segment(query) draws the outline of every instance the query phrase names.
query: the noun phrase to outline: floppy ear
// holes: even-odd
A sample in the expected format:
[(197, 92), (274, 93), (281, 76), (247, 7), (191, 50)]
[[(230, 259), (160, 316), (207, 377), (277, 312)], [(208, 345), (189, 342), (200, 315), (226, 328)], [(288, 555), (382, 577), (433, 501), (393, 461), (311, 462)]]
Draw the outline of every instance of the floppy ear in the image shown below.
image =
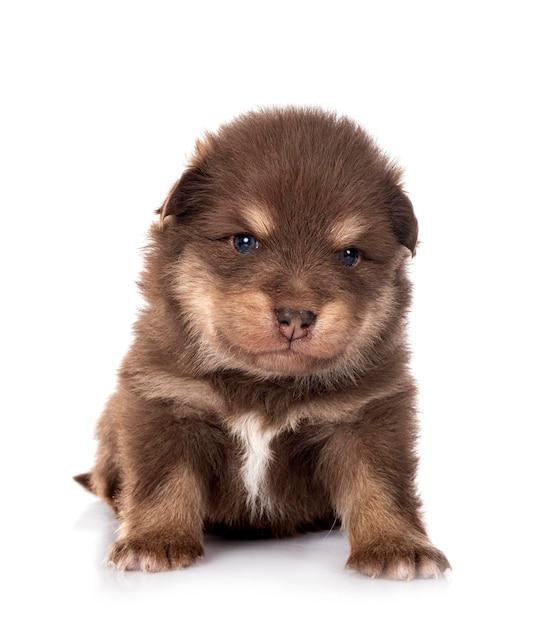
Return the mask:
[(174, 184), (162, 206), (158, 211), (160, 214), (160, 228), (163, 229), (165, 225), (165, 221), (168, 216), (172, 216), (177, 217), (197, 205), (203, 194), (207, 185), (208, 178), (205, 172), (200, 166), (192, 165), (186, 170), (178, 181)]
[(403, 191), (397, 188), (389, 204), (389, 209), (393, 231), (396, 239), (410, 251), (413, 257), (415, 255), (418, 238), (418, 224), (416, 219), (411, 201)]
[(418, 225), (411, 202), (407, 195), (404, 191), (402, 185), (403, 171), (396, 163), (391, 163), (386, 173), (385, 182), (386, 203), (389, 217), (393, 233), (397, 241), (404, 246), (410, 251), (412, 256), (415, 256), (417, 241), (418, 243)]

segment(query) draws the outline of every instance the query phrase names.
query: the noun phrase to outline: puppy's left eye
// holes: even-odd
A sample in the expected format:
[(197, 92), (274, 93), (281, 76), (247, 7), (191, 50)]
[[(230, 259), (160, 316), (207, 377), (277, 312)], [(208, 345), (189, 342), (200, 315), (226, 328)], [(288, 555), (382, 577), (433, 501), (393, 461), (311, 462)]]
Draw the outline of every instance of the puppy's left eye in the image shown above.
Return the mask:
[(347, 267), (352, 267), (354, 266), (359, 262), (360, 254), (357, 248), (353, 247), (349, 247), (341, 251), (339, 254), (340, 261)]
[(252, 251), (258, 247), (259, 243), (257, 239), (251, 234), (244, 233), (232, 236), (232, 242), (234, 247), (238, 252), (242, 254), (246, 254)]

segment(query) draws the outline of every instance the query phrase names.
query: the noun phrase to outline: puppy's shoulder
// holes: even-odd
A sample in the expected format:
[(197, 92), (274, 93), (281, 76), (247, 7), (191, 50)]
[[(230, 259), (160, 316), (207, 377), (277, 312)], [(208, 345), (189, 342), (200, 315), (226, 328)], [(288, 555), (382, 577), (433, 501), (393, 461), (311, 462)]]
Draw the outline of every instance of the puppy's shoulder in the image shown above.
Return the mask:
[(221, 413), (224, 409), (224, 403), (222, 398), (208, 381), (187, 375), (182, 375), (158, 368), (148, 368), (137, 371), (132, 371), (124, 377), (124, 383), (129, 386), (131, 391), (148, 402), (169, 402), (179, 406), (189, 408), (208, 413)]

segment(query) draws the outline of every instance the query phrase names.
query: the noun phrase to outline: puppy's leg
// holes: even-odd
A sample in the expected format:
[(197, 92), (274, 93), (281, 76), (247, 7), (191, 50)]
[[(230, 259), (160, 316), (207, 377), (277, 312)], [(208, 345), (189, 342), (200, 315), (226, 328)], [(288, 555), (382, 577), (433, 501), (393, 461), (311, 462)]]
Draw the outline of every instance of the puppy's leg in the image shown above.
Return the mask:
[[(180, 463), (178, 467), (169, 471), (158, 485), (144, 498), (136, 495), (142, 486), (124, 489), (122, 498), (120, 539), (113, 544), (107, 560), (121, 570), (141, 570), (152, 572), (183, 568), (191, 564), (203, 554), (202, 539), (202, 496), (200, 483), (191, 469)], [(132, 480), (146, 480), (133, 475)]]
[(116, 419), (119, 456), (122, 472), (122, 489), (117, 499), (119, 516), (121, 521), (120, 536), (110, 550), (108, 561), (120, 569), (154, 571), (185, 568), (203, 554), (202, 542), (204, 509), (207, 487), (211, 474), (216, 471), (221, 445), (218, 440), (221, 436), (221, 431), (209, 425), (203, 416), (186, 412), (167, 403), (147, 402), (128, 393), (123, 393), (124, 401)]
[(397, 579), (409, 580), (417, 576), (423, 578), (436, 578), (450, 566), (445, 556), (430, 543), (419, 519), (413, 518), (412, 514), (401, 510), (393, 500), (385, 486), (376, 476), (370, 467), (361, 464), (355, 473), (354, 485), (339, 496), (341, 515), (350, 537), (351, 551), (347, 566), (372, 577), (381, 576)]
[[(404, 459), (409, 453), (402, 447), (395, 450), (386, 449), (379, 457), (374, 448), (366, 448), (366, 441), (357, 429), (345, 429), (333, 437), (323, 455), (325, 463), (323, 468), (337, 512), (349, 536), (351, 551), (347, 566), (371, 577), (384, 577), (401, 580), (408, 580), (415, 577), (436, 578), (450, 566), (444, 554), (435, 548), (427, 537), (419, 511), (419, 503), (413, 483), (413, 473), (402, 474), (399, 470), (401, 465), (406, 468), (415, 466), (415, 459)], [(397, 464), (397, 456), (403, 457)]]

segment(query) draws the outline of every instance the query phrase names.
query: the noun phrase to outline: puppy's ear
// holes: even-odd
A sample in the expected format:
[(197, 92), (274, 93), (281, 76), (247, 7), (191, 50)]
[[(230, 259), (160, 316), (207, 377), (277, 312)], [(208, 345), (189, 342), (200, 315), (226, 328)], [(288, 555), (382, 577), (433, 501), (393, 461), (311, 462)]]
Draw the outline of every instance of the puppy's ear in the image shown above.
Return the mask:
[(393, 231), (399, 243), (403, 245), (410, 250), (412, 256), (415, 256), (418, 239), (418, 223), (416, 219), (411, 201), (403, 191), (399, 189), (395, 193), (391, 200), (389, 207), (390, 214)]
[(411, 201), (403, 190), (401, 182), (402, 176), (402, 170), (398, 167), (394, 165), (388, 171), (386, 186), (387, 188), (387, 202), (388, 212), (393, 232), (398, 242), (409, 250), (414, 257), (418, 238), (418, 224), (416, 219)]
[(162, 206), (158, 211), (160, 215), (159, 225), (162, 230), (165, 225), (167, 216), (177, 217), (189, 210), (195, 207), (203, 194), (207, 185), (208, 178), (203, 168), (197, 165), (191, 165), (183, 174), (179, 180), (174, 184)]

